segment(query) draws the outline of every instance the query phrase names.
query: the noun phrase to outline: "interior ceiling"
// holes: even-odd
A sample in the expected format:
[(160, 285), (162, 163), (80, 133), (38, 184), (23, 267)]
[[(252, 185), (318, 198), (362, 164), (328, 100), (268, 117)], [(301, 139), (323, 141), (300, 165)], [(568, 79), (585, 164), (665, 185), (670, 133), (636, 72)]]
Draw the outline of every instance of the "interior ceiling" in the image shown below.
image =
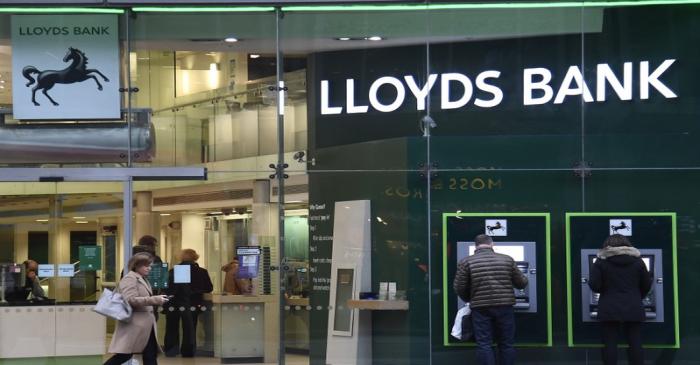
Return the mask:
[[(281, 37), (279, 43), (282, 53), (288, 56), (302, 56), (317, 52), (456, 42), (481, 41), (486, 40), (598, 32), (602, 31), (604, 9), (560, 8), (541, 9), (493, 9), (450, 11), (389, 11), (288, 13), (279, 23)], [(136, 17), (131, 24), (132, 51), (147, 50), (209, 52), (236, 52), (275, 55), (277, 46), (275, 39), (276, 26), (274, 13), (136, 13)], [(11, 88), (10, 75), (11, 67), (10, 14), (0, 14), (0, 80), (5, 79), (4, 88), (0, 88), (0, 104), (10, 102)], [(384, 40), (376, 42), (363, 40), (339, 41), (339, 37), (361, 38), (380, 35)], [(222, 40), (229, 37), (235, 37), (241, 40), (235, 43), (227, 43)]]
[[(603, 9), (586, 9), (583, 17), (583, 9), (569, 8), (552, 9), (513, 9), (454, 11), (367, 12), (289, 13), (280, 23), (280, 50), (286, 54), (307, 54), (316, 52), (452, 42), (528, 37), (550, 35), (601, 32), (603, 22)], [(238, 14), (210, 14), (206, 13), (190, 14), (173, 13), (163, 14), (141, 13), (133, 25), (133, 49), (154, 49), (186, 51), (208, 51), (262, 53), (274, 54), (276, 50), (274, 16), (268, 13)], [(366, 41), (338, 41), (339, 37), (363, 38), (370, 36), (380, 36), (386, 39), (378, 42)], [(235, 37), (241, 40), (235, 43), (228, 43), (221, 41), (228, 37)]]
[[(541, 9), (491, 9), (452, 11), (385, 11), (351, 12), (289, 13), (280, 21), (280, 45), (283, 53), (300, 54), (335, 50), (412, 45), (442, 42), (467, 41), (595, 32), (601, 31), (603, 22), (603, 9), (559, 8)], [(274, 54), (276, 47), (275, 37), (276, 27), (274, 13), (136, 13), (136, 17), (131, 26), (132, 49), (141, 49), (183, 51), (257, 52)], [(0, 46), (10, 44), (10, 15), (3, 13), (0, 17)], [(337, 41), (338, 37), (363, 38), (377, 35), (387, 39), (379, 42), (363, 41)], [(221, 41), (228, 37), (235, 37), (241, 40), (236, 43), (228, 43)], [(8, 59), (0, 58), (0, 70)], [(0, 57), (7, 54), (0, 47)]]

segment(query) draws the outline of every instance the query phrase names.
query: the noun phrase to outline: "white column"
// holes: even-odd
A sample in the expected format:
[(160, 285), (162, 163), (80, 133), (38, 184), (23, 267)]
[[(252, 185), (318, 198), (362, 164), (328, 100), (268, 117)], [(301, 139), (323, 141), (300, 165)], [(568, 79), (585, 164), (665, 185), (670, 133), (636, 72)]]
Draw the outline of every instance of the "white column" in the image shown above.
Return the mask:
[(203, 267), (208, 267), (204, 248), (205, 236), (205, 223), (203, 215), (191, 214), (183, 214), (182, 216), (181, 243), (182, 249), (190, 248), (196, 251), (200, 256), (199, 265)]
[(160, 232), (159, 221), (159, 214), (152, 212), (152, 192), (148, 191), (143, 192), (136, 192), (135, 197), (137, 202), (134, 221), (133, 224), (133, 238), (132, 242), (135, 244), (138, 242), (139, 238), (145, 235), (150, 235), (159, 239)]
[[(70, 263), (70, 250), (69, 235), (64, 226), (64, 220), (62, 216), (63, 210), (62, 206), (63, 198), (61, 195), (55, 195), (50, 198), (49, 205), (49, 262), (56, 265)], [(54, 298), (58, 301), (70, 301), (70, 278), (60, 278), (56, 277), (49, 280), (49, 297)]]

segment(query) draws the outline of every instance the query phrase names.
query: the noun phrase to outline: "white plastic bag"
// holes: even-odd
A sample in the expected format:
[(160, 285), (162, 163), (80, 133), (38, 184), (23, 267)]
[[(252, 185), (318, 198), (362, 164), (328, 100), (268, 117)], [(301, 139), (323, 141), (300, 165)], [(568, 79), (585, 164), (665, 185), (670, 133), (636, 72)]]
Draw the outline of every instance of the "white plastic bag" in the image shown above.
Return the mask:
[(454, 324), (451, 331), (451, 335), (457, 339), (461, 339), (462, 335), (462, 321), (463, 317), (471, 313), (470, 304), (466, 303), (457, 313), (455, 317)]
[(139, 361), (134, 357), (131, 358), (131, 359), (122, 364), (123, 365), (139, 365)]

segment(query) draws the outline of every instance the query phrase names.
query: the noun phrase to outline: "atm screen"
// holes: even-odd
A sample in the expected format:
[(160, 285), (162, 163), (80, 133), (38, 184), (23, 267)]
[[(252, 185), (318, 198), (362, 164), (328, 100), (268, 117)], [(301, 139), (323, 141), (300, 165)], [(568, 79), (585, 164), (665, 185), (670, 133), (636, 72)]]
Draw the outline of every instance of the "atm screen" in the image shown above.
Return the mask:
[[(525, 250), (524, 246), (519, 246), (505, 245), (501, 246), (496, 243), (493, 248), (495, 252), (507, 255), (513, 258), (514, 261), (525, 261), (525, 254), (524, 250)], [(475, 251), (475, 246), (471, 245), (469, 247), (469, 256), (473, 255)]]
[[(653, 257), (651, 256), (643, 256), (641, 257), (648, 271), (651, 272), (653, 271)], [(594, 254), (589, 256), (590, 265), (591, 265), (596, 262), (597, 258)]]

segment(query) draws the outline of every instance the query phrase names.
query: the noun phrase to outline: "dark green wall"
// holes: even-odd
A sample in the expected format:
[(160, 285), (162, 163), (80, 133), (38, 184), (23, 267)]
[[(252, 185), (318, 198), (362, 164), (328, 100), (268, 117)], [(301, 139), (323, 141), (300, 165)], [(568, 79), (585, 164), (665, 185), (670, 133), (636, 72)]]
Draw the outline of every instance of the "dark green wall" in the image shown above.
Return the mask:
[[(647, 349), (648, 362), (661, 365), (698, 364), (700, 357), (695, 350), (700, 343), (700, 316), (694, 309), (700, 299), (695, 290), (700, 279), (694, 263), (700, 259), (700, 195), (696, 190), (700, 175), (700, 93), (697, 89), (700, 59), (700, 6), (646, 6), (605, 9), (602, 32), (594, 33), (430, 45), (429, 59), (424, 46), (356, 50), (312, 55), (309, 61), (309, 155), (317, 160), (309, 173), (310, 203), (331, 205), (340, 200), (371, 199), (373, 216), (388, 217), (386, 225), (372, 219), (373, 281), (397, 281), (400, 289), (406, 288), (411, 308), (406, 312), (377, 312), (373, 314), (373, 364), (427, 364), (429, 353), (433, 364), (459, 364), (474, 358), (473, 350), (446, 348), (442, 345), (442, 237), (441, 214), (447, 212), (551, 212), (552, 249), (553, 347), (548, 349), (519, 348), (520, 364), (596, 364), (601, 362), (598, 349), (575, 349), (567, 347), (565, 237), (565, 213), (581, 211), (674, 212), (678, 214), (678, 257), (681, 349)], [(342, 87), (332, 90), (332, 105), (344, 104), (344, 78), (355, 78), (359, 98), (377, 77), (411, 75), (424, 79), (428, 66), (431, 73), (460, 72), (473, 76), (488, 68), (503, 71), (498, 83), (506, 96), (500, 106), (489, 109), (475, 108), (472, 103), (460, 110), (439, 111), (439, 87), (434, 88), (432, 116), (439, 124), (430, 138), (423, 138), (417, 124), (423, 114), (407, 101), (398, 112), (355, 115), (321, 116), (317, 86), (322, 78)], [(637, 76), (633, 101), (619, 101), (609, 90), (606, 103), (582, 103), (580, 98), (569, 97), (562, 105), (522, 106), (522, 68), (547, 66), (559, 82), (570, 65), (580, 65), (595, 94), (595, 64), (608, 63), (619, 72), (624, 62), (633, 62), (636, 75), (641, 61), (649, 61), (653, 70), (666, 59), (678, 60), (661, 78), (679, 97), (667, 100), (652, 88), (649, 100), (640, 100)], [(327, 311), (313, 311), (311, 319), (312, 365), (324, 364)], [(310, 254), (313, 275), (330, 277), (330, 265), (312, 263), (315, 258), (330, 257), (330, 245), (320, 246)], [(327, 291), (312, 291), (312, 306), (328, 305)], [(332, 220), (318, 227), (331, 236)], [(582, 160), (589, 170), (577, 170)], [(424, 172), (426, 163), (435, 169)]]

